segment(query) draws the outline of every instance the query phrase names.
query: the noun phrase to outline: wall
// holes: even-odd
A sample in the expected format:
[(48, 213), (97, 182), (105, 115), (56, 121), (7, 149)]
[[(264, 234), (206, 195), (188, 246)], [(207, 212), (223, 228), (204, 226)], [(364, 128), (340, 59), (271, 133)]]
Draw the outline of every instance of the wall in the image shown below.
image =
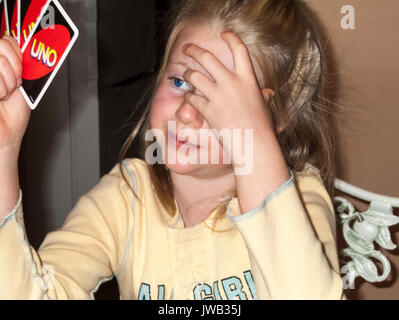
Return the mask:
[[(399, 198), (399, 151), (397, 138), (399, 130), (399, 97), (398, 93), (399, 75), (399, 38), (397, 34), (399, 27), (399, 2), (395, 0), (352, 0), (348, 1), (336, 0), (313, 0), (309, 2), (320, 18), (329, 36), (329, 45), (334, 49), (339, 88), (337, 104), (341, 106), (342, 112), (339, 116), (339, 127), (341, 139), (341, 169), (340, 178), (354, 185), (370, 191)], [(356, 290), (351, 291), (348, 296), (353, 299), (399, 299), (399, 283), (397, 275), (399, 264), (399, 250), (385, 251), (392, 264), (392, 273), (383, 284), (371, 284), (361, 280), (356, 280)], [(355, 9), (355, 30), (343, 30), (340, 23), (343, 16), (340, 12), (343, 5), (352, 5)], [(390, 228), (393, 242), (399, 244), (399, 227), (395, 226)], [(357, 208), (363, 212), (367, 207), (367, 203), (356, 201)]]
[(98, 22), (97, 26), (98, 38), (99, 106), (100, 146), (100, 163), (101, 175), (108, 173), (118, 161), (118, 153), (137, 122), (144, 106), (139, 102), (152, 77), (152, 71), (155, 55), (155, 23), (156, 7), (155, 0), (140, 1), (120, 0), (116, 2), (107, 0), (97, 0)]

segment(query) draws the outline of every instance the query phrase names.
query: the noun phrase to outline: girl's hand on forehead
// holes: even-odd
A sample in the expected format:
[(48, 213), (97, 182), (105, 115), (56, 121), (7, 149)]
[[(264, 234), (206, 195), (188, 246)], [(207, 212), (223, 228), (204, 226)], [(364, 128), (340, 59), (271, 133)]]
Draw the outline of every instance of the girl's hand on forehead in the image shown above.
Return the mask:
[[(244, 129), (254, 129), (254, 139), (265, 139), (270, 132), (274, 133), (272, 117), (268, 105), (270, 89), (260, 90), (248, 49), (238, 36), (231, 32), (222, 32), (222, 39), (226, 41), (232, 53), (234, 65), (233, 72), (228, 69), (214, 54), (207, 50), (192, 44), (187, 45), (183, 48), (183, 52), (198, 62), (215, 80), (214, 82), (200, 71), (188, 69), (183, 76), (184, 80), (190, 83), (202, 93), (204, 97), (188, 91), (185, 96), (186, 101), (200, 112), (207, 122), (210, 128), (219, 131), (223, 129), (231, 130), (240, 129), (243, 135)], [(226, 150), (233, 156), (232, 150)]]

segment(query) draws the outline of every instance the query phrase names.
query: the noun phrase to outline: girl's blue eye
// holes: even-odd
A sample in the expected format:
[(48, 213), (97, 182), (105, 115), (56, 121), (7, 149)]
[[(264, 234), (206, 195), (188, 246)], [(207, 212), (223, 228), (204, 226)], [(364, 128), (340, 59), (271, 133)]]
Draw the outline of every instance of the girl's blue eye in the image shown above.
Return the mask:
[[(173, 83), (177, 88), (182, 89), (191, 90), (191, 89), (190, 85), (186, 82), (178, 78), (174, 77), (171, 77), (168, 79), (173, 80)], [(185, 83), (185, 87), (184, 85)]]

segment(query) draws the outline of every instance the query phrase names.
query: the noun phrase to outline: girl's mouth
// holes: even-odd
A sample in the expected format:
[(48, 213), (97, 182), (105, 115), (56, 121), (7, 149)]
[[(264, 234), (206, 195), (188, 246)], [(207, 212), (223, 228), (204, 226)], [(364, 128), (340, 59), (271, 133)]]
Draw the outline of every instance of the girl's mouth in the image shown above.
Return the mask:
[(188, 148), (195, 148), (199, 149), (200, 147), (199, 145), (190, 143), (188, 142), (188, 138), (186, 138), (178, 137), (177, 134), (170, 132), (168, 132), (168, 141), (170, 141), (174, 144), (175, 144), (178, 149), (182, 146), (184, 146)]

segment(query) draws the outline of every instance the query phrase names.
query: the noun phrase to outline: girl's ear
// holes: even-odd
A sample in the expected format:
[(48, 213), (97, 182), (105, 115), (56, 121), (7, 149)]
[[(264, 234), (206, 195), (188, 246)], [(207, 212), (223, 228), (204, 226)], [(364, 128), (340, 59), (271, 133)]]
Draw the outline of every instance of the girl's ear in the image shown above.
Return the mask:
[[(263, 88), (261, 92), (267, 105), (269, 105), (270, 99), (274, 97), (275, 93), (272, 89), (268, 88)], [(275, 123), (275, 130), (278, 135), (284, 128), (281, 124)]]
[(263, 89), (262, 90), (262, 94), (267, 104), (268, 104), (270, 100), (275, 94), (273, 90), (269, 88), (265, 88)]

